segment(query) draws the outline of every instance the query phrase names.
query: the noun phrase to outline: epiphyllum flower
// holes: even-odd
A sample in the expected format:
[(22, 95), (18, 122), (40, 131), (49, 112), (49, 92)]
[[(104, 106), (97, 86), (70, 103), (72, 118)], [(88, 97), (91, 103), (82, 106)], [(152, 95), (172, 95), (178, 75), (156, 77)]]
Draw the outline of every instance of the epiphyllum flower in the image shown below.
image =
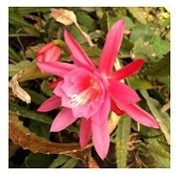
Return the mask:
[(37, 64), (41, 70), (63, 78), (63, 80), (59, 81), (53, 92), (55, 95), (46, 101), (39, 107), (38, 111), (44, 112), (49, 111), (58, 107), (61, 106), (63, 107), (54, 120), (51, 126), (51, 131), (54, 132), (61, 131), (81, 117), (82, 119), (80, 130), (80, 144), (82, 148), (86, 146), (89, 140), (91, 135), (94, 146), (97, 152), (102, 159), (106, 157), (109, 147), (108, 115), (111, 110), (119, 114), (125, 112), (132, 118), (139, 123), (149, 127), (158, 128), (158, 124), (152, 116), (137, 105), (136, 104), (140, 99), (134, 90), (119, 81), (120, 80), (134, 74), (139, 70), (143, 63), (143, 59), (139, 59), (135, 61), (115, 72), (112, 71), (113, 65), (117, 56), (121, 43), (124, 30), (124, 24), (123, 20), (120, 20), (114, 24), (107, 35), (105, 44), (101, 54), (98, 68), (97, 69), (91, 60), (72, 36), (65, 29), (64, 36), (65, 40), (72, 53), (71, 59), (73, 60), (74, 64), (63, 63), (59, 62), (37, 62)]

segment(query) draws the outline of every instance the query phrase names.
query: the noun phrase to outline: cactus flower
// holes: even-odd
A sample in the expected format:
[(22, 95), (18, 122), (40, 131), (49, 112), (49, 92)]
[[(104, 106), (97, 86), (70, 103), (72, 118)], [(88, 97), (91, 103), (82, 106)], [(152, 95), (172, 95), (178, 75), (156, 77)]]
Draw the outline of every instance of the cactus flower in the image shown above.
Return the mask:
[(145, 111), (136, 104), (140, 99), (134, 90), (127, 85), (119, 81), (138, 72), (144, 62), (144, 59), (138, 59), (120, 69), (121, 70), (113, 71), (112, 69), (120, 48), (123, 36), (124, 28), (124, 20), (119, 20), (112, 26), (107, 35), (105, 43), (98, 63), (98, 67), (95, 66), (93, 62), (88, 56), (77, 42), (68, 31), (64, 30), (64, 38), (66, 43), (71, 51), (71, 58), (75, 64), (63, 63), (58, 61), (52, 62), (37, 62), (38, 67), (43, 71), (57, 76), (63, 80), (58, 81), (56, 86), (53, 91), (54, 95), (43, 103), (37, 110), (41, 112), (46, 112), (62, 106), (62, 108), (53, 121), (50, 131), (55, 132), (61, 131), (81, 117), (80, 136), (80, 144), (83, 149), (86, 146), (91, 136), (95, 149), (102, 160), (106, 157), (109, 148), (110, 140), (108, 126), (108, 116), (111, 111), (115, 112), (119, 115), (125, 112), (134, 120), (141, 124), (149, 127), (158, 128), (159, 126), (155, 119), (149, 113)]

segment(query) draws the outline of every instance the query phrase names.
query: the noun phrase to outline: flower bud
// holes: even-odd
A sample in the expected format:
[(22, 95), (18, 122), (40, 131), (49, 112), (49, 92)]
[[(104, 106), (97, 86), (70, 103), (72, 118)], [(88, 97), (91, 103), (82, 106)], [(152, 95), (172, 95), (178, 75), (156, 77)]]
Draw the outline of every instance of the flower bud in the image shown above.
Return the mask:
[(57, 61), (61, 55), (61, 51), (60, 48), (57, 47), (54, 43), (55, 42), (51, 42), (45, 45), (38, 51), (37, 56), (37, 61), (40, 62), (44, 62)]

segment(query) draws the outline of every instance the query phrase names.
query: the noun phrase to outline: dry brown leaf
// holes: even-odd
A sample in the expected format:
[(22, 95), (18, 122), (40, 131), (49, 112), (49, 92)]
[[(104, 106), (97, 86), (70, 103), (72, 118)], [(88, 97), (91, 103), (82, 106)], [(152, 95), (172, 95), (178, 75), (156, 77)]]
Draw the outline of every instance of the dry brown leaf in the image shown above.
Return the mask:
[(52, 8), (51, 11), (50, 16), (54, 18), (56, 21), (61, 23), (65, 25), (70, 25), (74, 23), (78, 23), (77, 22), (76, 16), (73, 11), (66, 10), (61, 8), (60, 9), (56, 9)]
[(23, 71), (22, 69), (21, 71), (14, 75), (10, 81), (9, 84), (9, 86), (12, 90), (14, 96), (20, 98), (20, 99), (28, 104), (31, 103), (31, 98), (29, 94), (24, 90), (20, 87), (18, 82), (19, 78), (21, 78)]
[(67, 10), (60, 8), (61, 9), (56, 9), (52, 8), (51, 11), (50, 16), (54, 18), (56, 21), (61, 23), (65, 25), (69, 25), (74, 24), (81, 33), (85, 39), (88, 43), (90, 47), (93, 47), (94, 45), (90, 38), (90, 36), (83, 31), (80, 27), (77, 21), (77, 19), (75, 13), (72, 11)]

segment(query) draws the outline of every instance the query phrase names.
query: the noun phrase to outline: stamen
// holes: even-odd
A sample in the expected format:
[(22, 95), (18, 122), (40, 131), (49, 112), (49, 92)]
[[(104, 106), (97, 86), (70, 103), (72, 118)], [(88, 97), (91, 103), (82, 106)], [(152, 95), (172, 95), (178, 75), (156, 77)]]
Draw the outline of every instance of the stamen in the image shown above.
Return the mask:
[(86, 99), (84, 94), (82, 94), (84, 91), (82, 93), (78, 94), (74, 94), (70, 96), (71, 100), (70, 101), (70, 105), (73, 107), (77, 107), (77, 106), (86, 104), (86, 103), (88, 99), (86, 96)]
[[(80, 105), (85, 105), (86, 103), (96, 99), (97, 95), (98, 97), (98, 92), (100, 88), (99, 84), (97, 80), (92, 78), (90, 81), (90, 83), (89, 87), (80, 93), (79, 94), (75, 94), (68, 96), (71, 98), (70, 102), (70, 106), (72, 107), (76, 107)], [(97, 92), (94, 92), (95, 91)]]

